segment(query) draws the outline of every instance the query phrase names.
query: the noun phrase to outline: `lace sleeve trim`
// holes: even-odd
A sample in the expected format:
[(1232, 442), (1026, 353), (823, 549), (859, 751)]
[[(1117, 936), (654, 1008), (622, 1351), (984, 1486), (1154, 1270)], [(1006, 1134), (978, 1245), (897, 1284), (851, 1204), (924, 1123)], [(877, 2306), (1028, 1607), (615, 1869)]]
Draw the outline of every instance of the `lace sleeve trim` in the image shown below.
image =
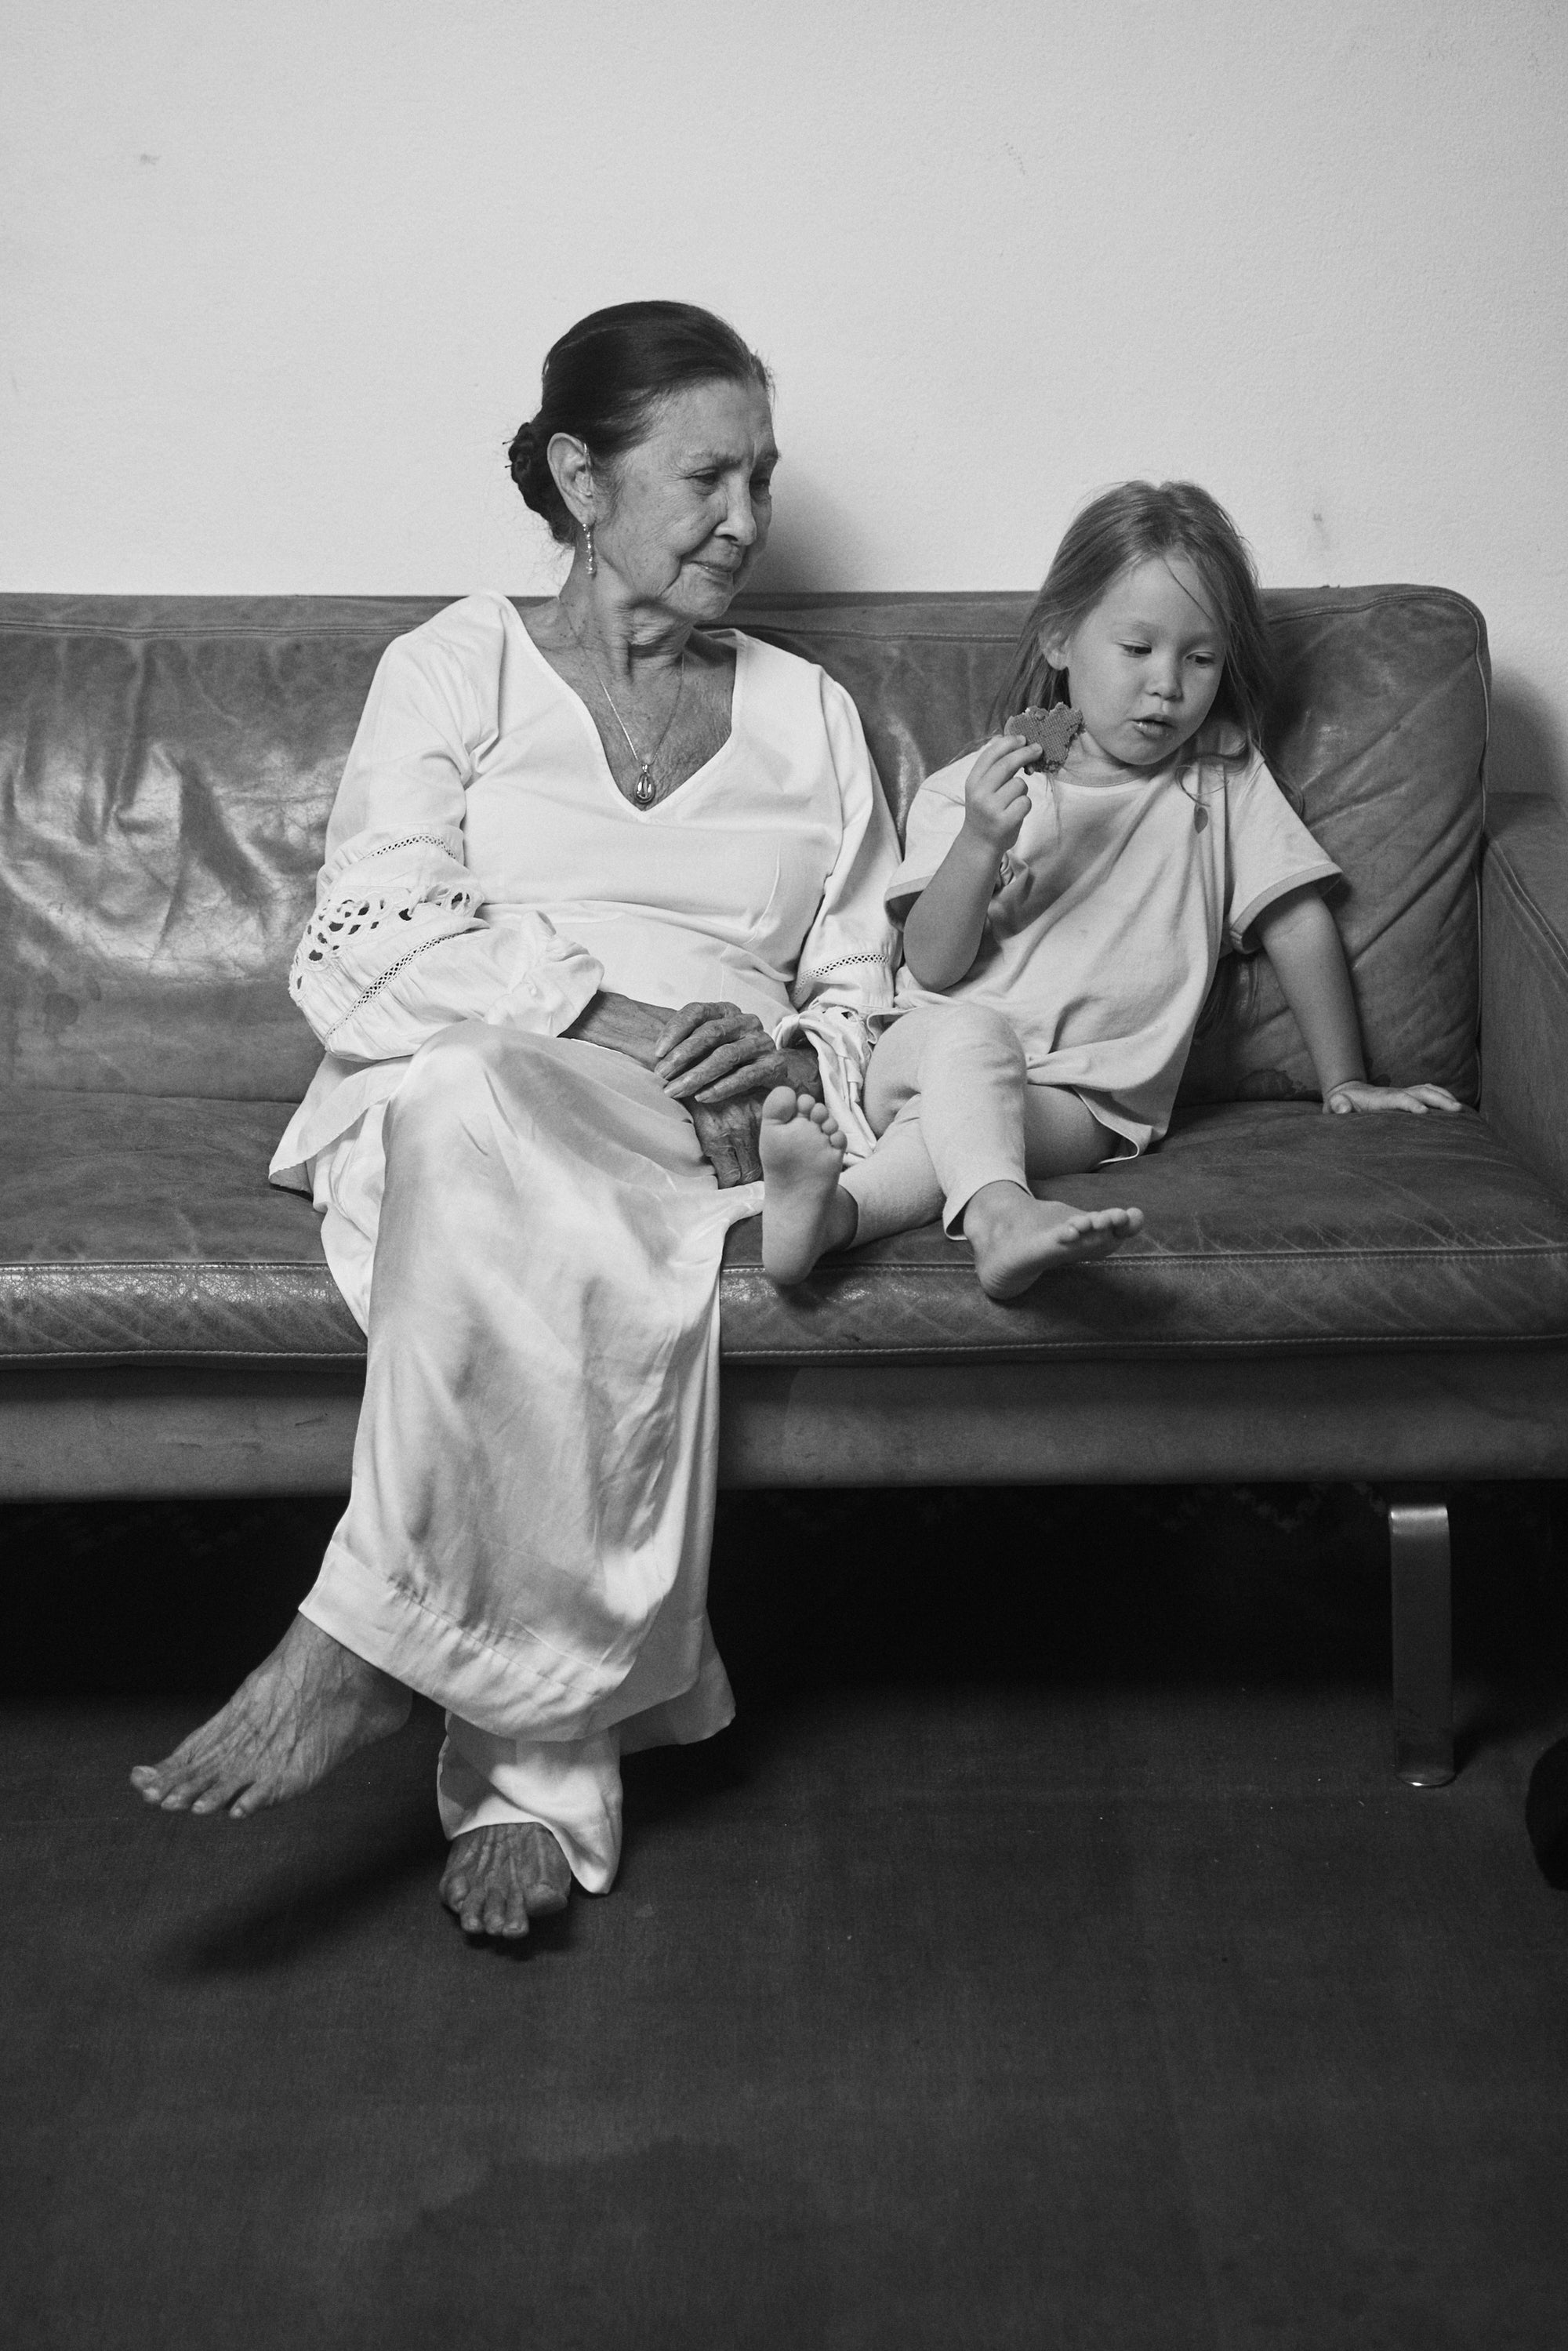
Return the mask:
[(302, 964), (324, 962), (361, 931), (375, 932), (384, 924), (409, 923), (428, 908), (440, 914), (470, 919), (482, 893), (476, 882), (465, 881), (422, 890), (418, 896), (399, 904), (399, 893), (361, 897), (358, 892), (335, 898), (310, 918), (296, 958), (295, 991), (298, 995), (303, 977)]
[(428, 845), (444, 853), (450, 853), (447, 841), (440, 834), (431, 831), (419, 831), (394, 838), (380, 844), (373, 849), (362, 853), (362, 862), (369, 862), (376, 859), (413, 846)]
[(442, 933), (426, 938), (412, 947), (366, 987), (347, 1012), (340, 1016), (322, 1036), (322, 1043), (329, 1050), (337, 1034), (359, 1015), (364, 1007), (402, 970), (428, 948), (444, 943), (451, 934)]
[(893, 957), (889, 952), (872, 952), (868, 951), (840, 956), (824, 963), (811, 965), (806, 976), (813, 978), (851, 966), (868, 965), (891, 968)]

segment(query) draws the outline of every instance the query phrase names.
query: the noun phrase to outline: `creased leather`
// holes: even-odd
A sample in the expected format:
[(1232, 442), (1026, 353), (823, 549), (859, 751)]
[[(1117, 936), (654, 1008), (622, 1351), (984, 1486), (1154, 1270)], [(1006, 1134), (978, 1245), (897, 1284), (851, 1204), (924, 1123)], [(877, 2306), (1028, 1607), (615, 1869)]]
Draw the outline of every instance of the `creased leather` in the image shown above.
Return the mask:
[[(6, 1156), (0, 1189), (0, 1359), (13, 1364), (353, 1362), (363, 1343), (327, 1271), (309, 1204), (266, 1186), (265, 1163), (318, 1053), (286, 990), (287, 966), (308, 910), (336, 779), (380, 651), (445, 600), (7, 598), (0, 598), (0, 1055)], [(932, 1228), (823, 1267), (800, 1290), (781, 1296), (760, 1275), (754, 1224), (733, 1233), (722, 1288), (723, 1352), (735, 1365), (1113, 1356), (1154, 1364), (1247, 1353), (1548, 1349), (1568, 1338), (1568, 1118), (1560, 1045), (1568, 1021), (1568, 828), (1552, 808), (1497, 805), (1487, 862), (1487, 1122), (1331, 1120), (1286, 1098), (1311, 1083), (1293, 1030), (1257, 962), (1239, 965), (1195, 1053), (1186, 1111), (1158, 1154), (1061, 1188), (1072, 1199), (1139, 1203), (1148, 1226), (1121, 1255), (998, 1307), (983, 1300), (967, 1257)], [(1485, 632), (1473, 606), (1436, 589), (1276, 592), (1267, 600), (1282, 661), (1270, 757), (1348, 880), (1340, 905), (1375, 1071), (1474, 1090), (1478, 976), (1475, 893), (1486, 683)], [(1029, 599), (1020, 595), (743, 599), (737, 621), (819, 658), (853, 694), (900, 817), (923, 775), (978, 736)]]
[(878, 1360), (1115, 1353), (1144, 1357), (1217, 1353), (1545, 1343), (1568, 1338), (1568, 1213), (1521, 1165), (1479, 1115), (1329, 1118), (1316, 1105), (1232, 1104), (1181, 1112), (1159, 1151), (1051, 1187), (1075, 1207), (1139, 1206), (1146, 1228), (1111, 1259), (1040, 1282), (1022, 1299), (997, 1305), (979, 1292), (967, 1248), (946, 1240), (936, 1225), (826, 1262), (798, 1290), (778, 1292), (760, 1271), (756, 1219), (730, 1234), (724, 1289), (724, 1353), (736, 1361), (817, 1361), (852, 1353)]
[[(287, 964), (311, 907), (328, 812), (376, 662), (388, 641), (435, 611), (445, 599), (6, 597), (0, 610), (0, 1083), (252, 1100), (298, 1100), (314, 1068), (318, 1049), (286, 993)], [(1281, 686), (1266, 747), (1347, 883), (1335, 905), (1349, 948), (1372, 1070), (1388, 1080), (1435, 1079), (1474, 1101), (1477, 997), (1475, 872), (1485, 720), (1486, 633), (1476, 608), (1444, 590), (1392, 587), (1270, 592), (1265, 600), (1281, 656)], [(852, 693), (900, 821), (922, 777), (979, 736), (1030, 601), (1026, 595), (742, 597), (736, 622), (819, 659)], [(1265, 964), (1234, 962), (1193, 1055), (1183, 1099), (1285, 1098), (1312, 1091), (1312, 1070)]]
[(0, 1131), (5, 1137), (5, 1173), (0, 1186), (0, 1362), (265, 1360), (290, 1356), (323, 1361), (362, 1355), (363, 1340), (325, 1264), (317, 1217), (307, 1198), (269, 1186), (265, 1167), (290, 1105), (41, 1091), (0, 1094)]
[[(1023, 1300), (997, 1306), (977, 1290), (968, 1252), (931, 1227), (825, 1263), (801, 1289), (782, 1294), (761, 1274), (755, 1219), (731, 1232), (721, 1286), (721, 1353), (736, 1364), (1128, 1355), (1148, 1360), (1248, 1351), (1531, 1345), (1568, 1338), (1568, 1214), (1514, 1159), (1479, 1116), (1333, 1120), (1306, 1106), (1244, 1104), (1183, 1113), (1159, 1153), (1059, 1186), (1077, 1205), (1124, 1199), (1145, 1207), (1146, 1231), (1104, 1265), (1045, 1281)], [(286, 1106), (39, 1092), (0, 1098), (12, 1165), (0, 1196), (0, 1363), (353, 1360), (364, 1343), (324, 1264), (315, 1214), (303, 1196), (267, 1188), (260, 1174)]]
[(1549, 797), (1490, 795), (1482, 885), (1481, 1045), (1484, 1107), (1490, 1122), (1531, 1168), (1561, 1197), (1568, 1199), (1568, 817)]

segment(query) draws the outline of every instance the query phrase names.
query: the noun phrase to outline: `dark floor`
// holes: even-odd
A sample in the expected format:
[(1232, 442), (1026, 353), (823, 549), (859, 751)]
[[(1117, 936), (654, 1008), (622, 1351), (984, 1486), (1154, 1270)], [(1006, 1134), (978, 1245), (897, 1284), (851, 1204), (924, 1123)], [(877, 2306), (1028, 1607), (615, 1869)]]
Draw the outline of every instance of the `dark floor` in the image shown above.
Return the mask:
[[(4, 2342), (59, 2351), (395, 2351), (448, 2344), (596, 2351), (949, 2351), (953, 2348), (1562, 2351), (1568, 2343), (1568, 1894), (1552, 1889), (1526, 1831), (1531, 1767), (1568, 1729), (1568, 1489), (1463, 1493), (1455, 1511), (1467, 1766), (1451, 1790), (1417, 1796), (1390, 1773), (1382, 1531), (1369, 1496), (1337, 1490), (730, 1497), (716, 1557), (713, 1610), (743, 1718), (708, 1748), (633, 1759), (621, 1883), (539, 1931), (523, 1959), (468, 1948), (437, 1904), (430, 1711), (297, 1806), (240, 1826), (150, 1814), (123, 1788), (126, 1766), (169, 1745), (282, 1628), (334, 1515), (330, 1504), (5, 1510), (9, 1606), (0, 1719), (0, 1994), (5, 2019)], [(1568, 1796), (1542, 1772), (1531, 1821), (1551, 1869)]]

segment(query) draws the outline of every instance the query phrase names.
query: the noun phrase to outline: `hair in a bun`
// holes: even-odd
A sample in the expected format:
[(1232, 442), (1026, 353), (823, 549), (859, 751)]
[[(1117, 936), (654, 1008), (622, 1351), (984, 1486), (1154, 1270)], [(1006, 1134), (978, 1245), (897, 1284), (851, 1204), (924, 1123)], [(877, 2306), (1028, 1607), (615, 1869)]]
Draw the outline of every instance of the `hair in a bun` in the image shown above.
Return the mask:
[(766, 366), (727, 323), (700, 307), (673, 302), (649, 301), (613, 306), (585, 317), (557, 341), (545, 359), (539, 412), (520, 427), (508, 446), (509, 471), (527, 505), (543, 517), (557, 540), (570, 545), (577, 528), (548, 465), (549, 444), (558, 433), (583, 441), (595, 463), (606, 467), (645, 435), (653, 410), (662, 399), (687, 385), (717, 381), (758, 385), (771, 395), (772, 382)]
[[(570, 539), (572, 534), (570, 519), (548, 465), (549, 434), (541, 432), (536, 420), (522, 424), (508, 447), (509, 468), (513, 481), (528, 507), (542, 516), (557, 537)], [(564, 517), (566, 528), (563, 532), (559, 523)]]

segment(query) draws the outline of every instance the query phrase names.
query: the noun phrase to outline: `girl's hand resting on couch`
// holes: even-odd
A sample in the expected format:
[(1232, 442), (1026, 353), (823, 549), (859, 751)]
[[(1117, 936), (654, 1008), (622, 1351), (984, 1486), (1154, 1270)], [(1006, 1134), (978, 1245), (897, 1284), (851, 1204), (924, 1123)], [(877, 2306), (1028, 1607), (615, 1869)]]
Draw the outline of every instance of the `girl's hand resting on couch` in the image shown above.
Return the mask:
[(1391, 1087), (1363, 1081), (1346, 1081), (1330, 1088), (1323, 1098), (1324, 1113), (1345, 1115), (1359, 1113), (1403, 1112), (1424, 1116), (1430, 1108), (1448, 1113), (1458, 1113), (1463, 1106), (1447, 1089), (1427, 1083), (1404, 1088)]

